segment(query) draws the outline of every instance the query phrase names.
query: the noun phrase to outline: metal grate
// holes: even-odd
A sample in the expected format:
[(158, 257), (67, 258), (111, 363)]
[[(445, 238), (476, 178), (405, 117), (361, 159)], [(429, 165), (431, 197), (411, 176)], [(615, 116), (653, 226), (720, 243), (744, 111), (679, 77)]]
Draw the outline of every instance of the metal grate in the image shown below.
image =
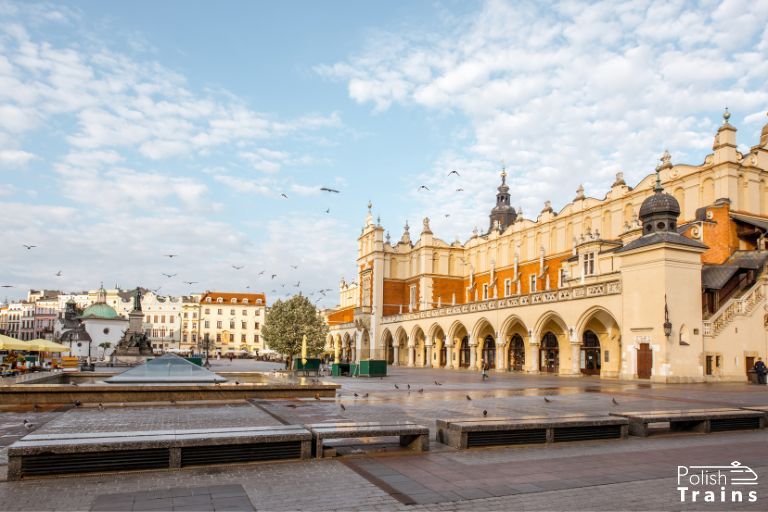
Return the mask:
[(158, 448), (160, 449), (127, 450), (58, 454), (48, 453), (22, 456), (21, 471), (22, 477), (61, 474), (120, 471), (146, 469), (168, 468), (170, 454), (168, 448)]
[(253, 444), (222, 445), (189, 447), (181, 448), (181, 467), (199, 465), (232, 463), (301, 458), (301, 441), (296, 441)]
[(587, 440), (608, 439), (614, 439), (621, 438), (621, 425), (604, 425), (600, 426), (561, 427), (554, 427), (554, 441), (558, 442)]
[(468, 432), (467, 441), (467, 446), (472, 447), (502, 445), (533, 444), (546, 442), (546, 429), (542, 428), (538, 429), (516, 430), (483, 431), (473, 432)]
[(710, 420), (710, 431), (714, 432), (736, 430), (760, 429), (760, 417), (739, 417), (737, 418), (732, 418), (714, 419)]

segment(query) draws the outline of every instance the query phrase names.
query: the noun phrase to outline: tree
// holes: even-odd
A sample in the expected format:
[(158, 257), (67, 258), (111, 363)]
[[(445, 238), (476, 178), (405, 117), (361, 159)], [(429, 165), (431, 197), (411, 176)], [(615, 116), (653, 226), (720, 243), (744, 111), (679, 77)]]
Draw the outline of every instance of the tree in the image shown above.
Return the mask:
[(103, 360), (106, 352), (112, 345), (111, 342), (103, 342), (98, 345), (102, 350), (102, 358)]
[(313, 304), (304, 295), (296, 295), (285, 301), (278, 300), (274, 303), (266, 317), (262, 330), (263, 339), (270, 348), (287, 355), (292, 359), (294, 355), (300, 354), (303, 336), (307, 335), (307, 348), (308, 354), (317, 354), (322, 351), (328, 331), (328, 327)]

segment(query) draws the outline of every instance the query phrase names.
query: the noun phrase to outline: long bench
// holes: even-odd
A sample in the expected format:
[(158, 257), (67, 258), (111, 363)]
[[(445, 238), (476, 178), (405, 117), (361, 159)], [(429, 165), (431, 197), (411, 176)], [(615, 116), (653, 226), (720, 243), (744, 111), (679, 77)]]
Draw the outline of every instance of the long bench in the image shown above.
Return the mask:
[(626, 418), (629, 422), (629, 433), (634, 436), (645, 437), (649, 435), (651, 429), (649, 425), (659, 423), (669, 423), (669, 431), (676, 432), (693, 432), (706, 433), (722, 431), (760, 429), (766, 428), (766, 413), (758, 410), (734, 409), (722, 409), (705, 409), (623, 412), (612, 413), (613, 416)]
[(311, 433), (305, 428), (295, 425), (277, 426), (145, 431), (46, 434), (30, 434), (12, 444), (8, 450), (8, 481), (37, 476), (150, 469), (164, 469), (203, 465), (289, 459), (307, 459), (311, 457)]
[(573, 415), (557, 417), (524, 417), (520, 418), (500, 417), (488, 417), (472, 419), (436, 420), (437, 441), (459, 449), (488, 446), (532, 444), (603, 439), (623, 439), (627, 437), (628, 422), (624, 417)]
[(322, 423), (306, 425), (313, 437), (313, 454), (319, 458), (324, 456), (324, 440), (329, 439), (376, 437), (398, 436), (400, 445), (416, 452), (429, 451), (429, 428), (410, 422), (344, 422), (342, 423)]

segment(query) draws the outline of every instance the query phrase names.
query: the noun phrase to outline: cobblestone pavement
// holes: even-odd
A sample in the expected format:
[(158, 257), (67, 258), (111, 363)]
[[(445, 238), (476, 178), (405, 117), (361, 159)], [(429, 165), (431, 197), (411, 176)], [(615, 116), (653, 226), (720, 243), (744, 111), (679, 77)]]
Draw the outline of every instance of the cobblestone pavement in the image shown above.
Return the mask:
[[(554, 445), (457, 451), (432, 441), (431, 452), (419, 455), (398, 451), (375, 453), (381, 442), (352, 444), (348, 447), (367, 447), (368, 455), (323, 460), (199, 468), (181, 470), (69, 477), (0, 483), (0, 502), (3, 510), (90, 510), (99, 495), (240, 484), (257, 510), (700, 510), (765, 510), (768, 497), (768, 431), (708, 434), (681, 434), (624, 440), (563, 443)], [(218, 405), (167, 405), (95, 408), (0, 412), (0, 443), (4, 446), (27, 432), (21, 424), (25, 417), (38, 425), (37, 432), (68, 432), (86, 430), (123, 430), (302, 423), (341, 419), (358, 421), (411, 420), (433, 428), (435, 419), (480, 416), (485, 409), (491, 416), (558, 415), (577, 412), (600, 414), (616, 411), (768, 405), (768, 388), (741, 384), (652, 385), (647, 383), (495, 373), (484, 383), (477, 372), (395, 368), (387, 378), (323, 378), (343, 385), (336, 399), (256, 400)], [(680, 503), (675, 477), (677, 465), (728, 465), (735, 460), (752, 467), (759, 474), (758, 503), (726, 504)], [(214, 371), (247, 371), (270, 363), (216, 361)], [(4, 478), (6, 462), (0, 458), (0, 479)]]

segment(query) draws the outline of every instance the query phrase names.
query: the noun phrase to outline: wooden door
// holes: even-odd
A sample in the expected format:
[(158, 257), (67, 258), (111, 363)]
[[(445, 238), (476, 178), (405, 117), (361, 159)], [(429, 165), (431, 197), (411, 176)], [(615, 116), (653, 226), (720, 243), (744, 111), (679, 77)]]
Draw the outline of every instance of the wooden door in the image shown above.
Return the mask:
[(639, 379), (650, 379), (653, 362), (653, 358), (652, 351), (648, 343), (640, 343), (637, 353), (637, 375)]
[(746, 358), (746, 366), (745, 371), (747, 375), (748, 379), (750, 374), (749, 372), (754, 369), (755, 357), (749, 356), (747, 357)]

